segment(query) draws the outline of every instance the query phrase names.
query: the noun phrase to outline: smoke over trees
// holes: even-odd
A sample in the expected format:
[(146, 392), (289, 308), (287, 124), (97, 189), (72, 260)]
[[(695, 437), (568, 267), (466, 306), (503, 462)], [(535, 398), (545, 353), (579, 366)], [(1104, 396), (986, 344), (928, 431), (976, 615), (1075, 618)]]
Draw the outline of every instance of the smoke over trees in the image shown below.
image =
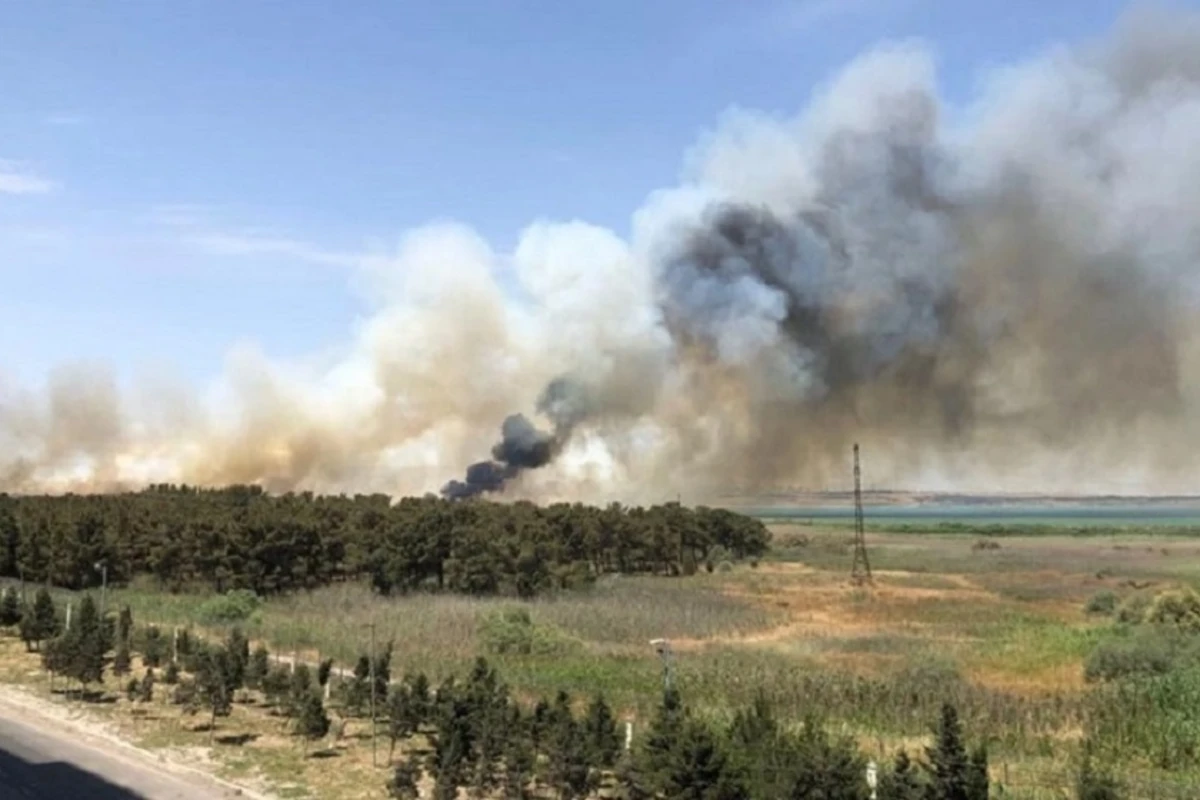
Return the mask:
[[(1200, 194), (1200, 14), (1161, 11), (1133, 13), (1104, 38), (991, 73), (965, 115), (941, 102), (931, 54), (914, 45), (882, 46), (848, 65), (793, 120), (732, 113), (701, 143), (680, 187), (657, 193), (634, 216), (630, 239), (582, 222), (536, 223), (523, 232), (514, 253), (500, 255), (464, 226), (439, 225), (408, 233), (394, 257), (365, 264), (378, 307), (339, 362), (321, 367), (275, 363), (249, 351), (236, 353), (218, 401), (203, 403), (187, 392), (155, 390), (134, 404), (102, 373), (65, 369), (39, 395), (0, 385), (0, 488), (21, 491), (130, 487), (163, 480), (201, 484), (254, 483), (276, 490), (442, 492), (451, 498), (498, 491), (525, 497), (658, 499), (682, 488), (692, 497), (729, 489), (841, 484), (851, 440), (870, 449), (875, 480), (917, 488), (1178, 492), (1191, 487), (1180, 468), (1195, 468), (1200, 454), (1200, 335), (1196, 293), (1200, 247), (1195, 220)], [(511, 263), (518, 289), (511, 292), (497, 277), (501, 263)]]

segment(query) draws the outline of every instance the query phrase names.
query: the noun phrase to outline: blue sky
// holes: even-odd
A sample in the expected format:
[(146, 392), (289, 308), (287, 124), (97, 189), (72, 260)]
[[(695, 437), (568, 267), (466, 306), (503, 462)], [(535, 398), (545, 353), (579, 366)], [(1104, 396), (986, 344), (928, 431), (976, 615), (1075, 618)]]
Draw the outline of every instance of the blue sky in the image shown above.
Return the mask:
[(947, 97), (964, 100), (980, 70), (1104, 31), (1127, 5), (1115, 0), (613, 0), (604, 3), (364, 0), (124, 0), (112, 3), (0, 0), (0, 373), (34, 385), (56, 364), (81, 359), (110, 363), (121, 373), (168, 365), (185, 378), (203, 379), (217, 373), (231, 344), (252, 339), (273, 356), (296, 356), (342, 341), (365, 308), (349, 286), (354, 254), (428, 221), (453, 218), (473, 226), (500, 248), (511, 247), (521, 228), (536, 218), (585, 219), (623, 231), (648, 192), (675, 182), (685, 150), (733, 105), (791, 114), (800, 109), (815, 85), (869, 46), (890, 38), (922, 37), (936, 49)]

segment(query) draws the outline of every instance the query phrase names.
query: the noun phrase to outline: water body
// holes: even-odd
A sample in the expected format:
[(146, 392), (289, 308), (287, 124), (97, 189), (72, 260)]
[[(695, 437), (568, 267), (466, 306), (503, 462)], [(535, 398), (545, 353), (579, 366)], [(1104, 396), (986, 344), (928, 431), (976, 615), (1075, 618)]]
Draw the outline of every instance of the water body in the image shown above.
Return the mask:
[[(1021, 505), (1009, 504), (885, 505), (873, 506), (864, 504), (865, 521), (870, 526), (888, 525), (929, 526), (957, 524), (982, 525), (1051, 525), (1081, 527), (1200, 527), (1200, 504), (1163, 506), (1154, 504), (1100, 505)], [(853, 521), (853, 506), (794, 506), (781, 505), (748, 507), (738, 509), (743, 513), (762, 518), (835, 523)]]

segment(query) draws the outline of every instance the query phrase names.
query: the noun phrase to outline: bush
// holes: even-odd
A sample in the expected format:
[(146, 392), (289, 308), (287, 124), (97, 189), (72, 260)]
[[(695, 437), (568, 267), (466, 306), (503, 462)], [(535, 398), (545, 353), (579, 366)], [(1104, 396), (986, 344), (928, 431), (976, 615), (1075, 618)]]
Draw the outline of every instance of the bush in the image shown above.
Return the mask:
[(479, 631), (485, 651), (495, 655), (559, 655), (572, 651), (576, 643), (556, 628), (534, 623), (527, 609), (518, 607), (506, 609), (486, 615), (480, 622)]
[(1085, 679), (1089, 682), (1122, 680), (1120, 679), (1168, 674), (1180, 657), (1181, 644), (1176, 638), (1158, 631), (1147, 630), (1130, 637), (1113, 639), (1100, 643), (1085, 661)]
[(1085, 606), (1085, 613), (1092, 615), (1112, 616), (1116, 611), (1118, 599), (1113, 591), (1105, 590), (1097, 593), (1089, 598)]
[(1144, 621), (1148, 623), (1169, 626), (1190, 634), (1200, 633), (1200, 596), (1190, 589), (1169, 591), (1158, 594), (1145, 612)]
[(211, 598), (202, 603), (198, 611), (200, 617), (206, 624), (228, 624), (245, 622), (251, 619), (259, 609), (262, 601), (259, 597), (249, 590), (231, 590), (224, 595)]
[(1119, 623), (1135, 625), (1143, 622), (1145, 614), (1151, 603), (1151, 598), (1143, 593), (1136, 593), (1126, 598), (1120, 605), (1117, 610), (1116, 618)]

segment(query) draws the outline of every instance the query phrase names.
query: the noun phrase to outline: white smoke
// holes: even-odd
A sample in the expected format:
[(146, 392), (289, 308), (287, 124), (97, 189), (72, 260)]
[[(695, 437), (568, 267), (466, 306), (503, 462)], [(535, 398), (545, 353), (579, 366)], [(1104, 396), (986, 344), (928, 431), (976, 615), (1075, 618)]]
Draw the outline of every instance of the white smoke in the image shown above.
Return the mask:
[(1186, 491), (1200, 455), (1200, 346), (1196, 298), (1200, 236), (1200, 14), (1160, 11), (1131, 14), (1109, 38), (994, 71), (968, 109), (948, 109), (937, 95), (935, 58), (918, 43), (888, 44), (864, 55), (815, 92), (809, 107), (790, 119), (733, 111), (686, 156), (683, 185), (654, 193), (634, 215), (631, 240), (583, 221), (535, 221), (510, 253), (499, 253), (465, 225), (440, 224), (409, 232), (392, 255), (373, 257), (358, 278), (375, 305), (345, 345), (303, 363), (273, 363), (248, 346), (231, 353), (225, 379), (204, 394), (161, 385), (122, 399), (112, 378), (89, 368), (57, 370), (39, 394), (0, 383), (0, 487), (20, 491), (112, 488), (164, 481), (210, 484), (256, 482), (275, 490), (431, 492), (491, 451), (502, 421), (515, 411), (532, 415), (544, 387), (561, 377), (587, 394), (587, 410), (558, 460), (511, 483), (514, 496), (642, 500), (791, 485), (841, 486), (850, 442), (866, 446), (875, 484), (972, 490)]

